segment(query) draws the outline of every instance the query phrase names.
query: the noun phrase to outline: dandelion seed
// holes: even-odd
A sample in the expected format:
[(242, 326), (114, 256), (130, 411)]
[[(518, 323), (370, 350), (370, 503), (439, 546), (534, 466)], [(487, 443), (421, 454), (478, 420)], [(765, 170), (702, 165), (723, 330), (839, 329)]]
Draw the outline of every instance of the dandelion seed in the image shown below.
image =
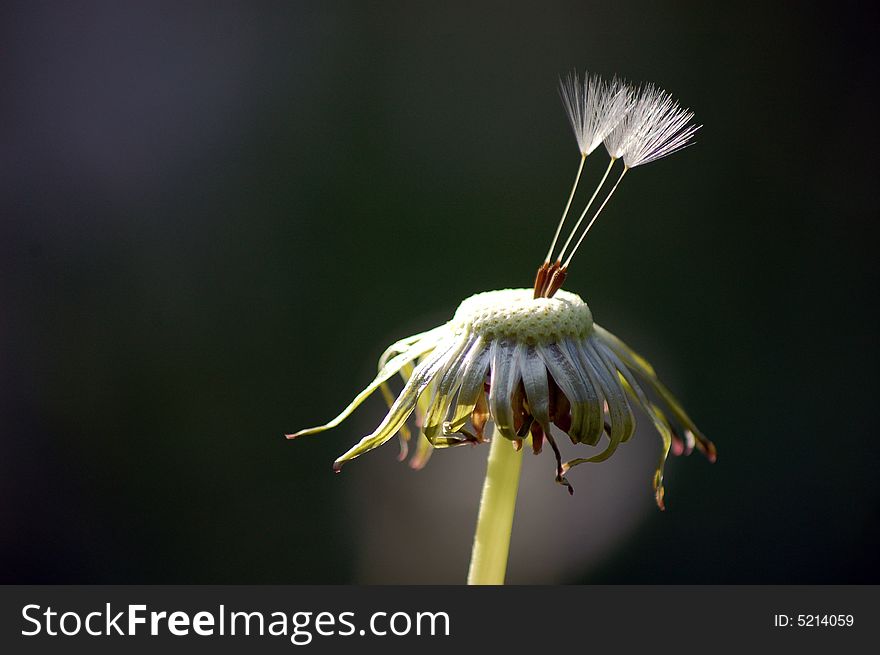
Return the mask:
[(674, 100), (670, 94), (648, 83), (639, 91), (632, 107), (626, 115), (605, 138), (605, 144), (610, 156), (615, 159), (623, 159), (627, 168), (634, 168), (670, 155), (692, 144), (693, 137), (700, 126), (689, 125), (694, 113), (683, 108)]
[(582, 233), (562, 267), (563, 271), (569, 265), (575, 253), (627, 172), (636, 167), (670, 155), (692, 144), (694, 135), (700, 127), (689, 124), (694, 112), (681, 108), (671, 95), (649, 83), (638, 92), (632, 91), (634, 100), (626, 114), (606, 137), (604, 142), (611, 159), (609, 166), (593, 197), (572, 231), (562, 250), (564, 253), (586, 214), (596, 194), (602, 187), (614, 163), (619, 159), (623, 160), (624, 168), (614, 185)]
[(560, 79), (560, 94), (582, 156), (588, 155), (601, 145), (606, 137), (618, 124), (632, 107), (633, 100), (631, 88), (621, 80), (615, 77), (609, 82), (603, 81), (598, 75), (586, 73), (582, 82), (576, 71), (572, 71), (564, 78)]
[[(615, 76), (610, 83), (602, 80), (598, 75), (586, 73), (582, 84), (576, 71), (571, 71), (566, 77), (560, 79), (560, 95), (581, 153), (581, 157), (575, 180), (556, 231), (545, 258), (545, 264), (549, 265), (562, 228), (575, 195), (587, 156), (596, 149), (623, 118), (631, 108), (633, 103), (633, 93), (631, 88)], [(600, 183), (574, 229), (576, 231), (593, 201), (601, 188)], [(556, 259), (561, 259), (572, 237), (570, 237)], [(547, 271), (538, 270), (539, 278)], [(540, 285), (536, 282), (536, 288)]]

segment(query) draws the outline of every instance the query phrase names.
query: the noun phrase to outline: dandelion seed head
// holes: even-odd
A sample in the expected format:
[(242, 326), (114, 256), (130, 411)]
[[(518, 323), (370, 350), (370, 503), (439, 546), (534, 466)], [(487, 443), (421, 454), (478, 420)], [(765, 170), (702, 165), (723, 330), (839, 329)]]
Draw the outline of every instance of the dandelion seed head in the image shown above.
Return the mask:
[(534, 344), (551, 342), (566, 338), (587, 338), (592, 328), (592, 315), (587, 305), (578, 295), (560, 290), (553, 298), (535, 298), (531, 289), (506, 289), (477, 294), (468, 298), (461, 303), (453, 318), (454, 331), (462, 332), (469, 331), (487, 337), (508, 337)]

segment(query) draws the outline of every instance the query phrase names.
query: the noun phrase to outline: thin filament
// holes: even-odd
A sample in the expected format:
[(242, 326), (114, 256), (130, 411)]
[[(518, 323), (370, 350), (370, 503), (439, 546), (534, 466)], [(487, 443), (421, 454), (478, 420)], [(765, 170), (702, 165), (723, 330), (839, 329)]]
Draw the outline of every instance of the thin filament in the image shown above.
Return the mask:
[(569, 265), (576, 251), (584, 239), (586, 235), (613, 194), (629, 168), (625, 166), (624, 167), (623, 171), (618, 179), (590, 222), (584, 230), (572, 251), (564, 263), (563, 268), (567, 268)]
[(563, 213), (555, 234), (547, 254), (543, 263), (549, 263), (554, 249), (560, 234), (564, 222), (574, 197), (584, 165), (587, 154), (582, 152), (582, 155), (573, 186)]
[(580, 226), (596, 197), (603, 186), (616, 160), (615, 158), (612, 158), (599, 184), (595, 190), (587, 205), (580, 216), (577, 222), (571, 231), (557, 258), (560, 262), (572, 240), (576, 234)]

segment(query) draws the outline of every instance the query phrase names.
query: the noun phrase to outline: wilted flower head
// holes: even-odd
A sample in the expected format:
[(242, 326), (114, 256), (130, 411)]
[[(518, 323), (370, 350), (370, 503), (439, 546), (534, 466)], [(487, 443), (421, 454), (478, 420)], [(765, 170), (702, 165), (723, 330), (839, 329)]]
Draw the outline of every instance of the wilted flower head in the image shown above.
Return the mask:
[[(662, 503), (662, 468), (670, 447), (677, 455), (697, 447), (714, 459), (714, 449), (662, 384), (646, 361), (613, 335), (594, 323), (589, 308), (579, 296), (561, 290), (552, 298), (534, 298), (534, 289), (509, 289), (478, 294), (465, 300), (447, 324), (398, 342), (383, 355), (382, 366), (375, 380), (337, 418), (322, 426), (297, 433), (294, 437), (321, 431), (339, 424), (370, 394), (399, 372), (407, 381), (379, 426), (335, 461), (334, 468), (381, 445), (397, 434), (414, 411), (426, 442), (435, 449), (484, 441), (486, 421), (494, 421), (500, 433), (517, 447), (531, 434), (533, 451), (539, 454), (546, 439), (556, 455), (556, 480), (570, 487), (563, 474), (575, 464), (603, 461), (632, 436), (636, 425), (632, 406), (637, 406), (649, 416), (664, 441), (655, 481), (658, 501)], [(598, 445), (604, 433), (609, 440), (600, 453), (562, 463), (551, 425), (568, 435), (573, 444)], [(413, 461), (417, 467), (424, 463), (424, 454)]]
[[(573, 255), (629, 168), (666, 156), (688, 144), (696, 128), (686, 126), (693, 114), (680, 109), (666, 93), (647, 85), (637, 94), (616, 79), (607, 84), (596, 76), (586, 75), (582, 86), (574, 72), (562, 84), (562, 95), (582, 153), (581, 166), (556, 234), (560, 233), (586, 156), (604, 139), (612, 160), (592, 199), (598, 194), (615, 160), (623, 157), (625, 168), (563, 263), (562, 258), (592, 203), (591, 199), (554, 262), (552, 256), (556, 237), (531, 289), (493, 290), (464, 299), (449, 322), (391, 345), (380, 358), (378, 376), (338, 416), (326, 424), (291, 434), (290, 438), (317, 433), (339, 425), (372, 393), (381, 389), (390, 409), (376, 429), (335, 460), (334, 469), (400, 435), (402, 459), (406, 457), (410, 434), (406, 423), (412, 414), (420, 434), (418, 450), (411, 462), (416, 469), (424, 465), (433, 449), (485, 442), (487, 421), (493, 421), (499, 434), (519, 449), (529, 437), (534, 453), (540, 453), (546, 440), (555, 455), (555, 480), (573, 491), (564, 474), (579, 463), (604, 461), (634, 434), (637, 410), (648, 417), (662, 438), (662, 448), (654, 480), (656, 501), (663, 508), (663, 468), (668, 453), (688, 454), (696, 447), (714, 462), (715, 449), (659, 379), (649, 363), (619, 339), (595, 323), (587, 304), (576, 294), (561, 290)], [(604, 437), (608, 440), (600, 451), (564, 462), (553, 432), (565, 433), (572, 443), (597, 447)], [(395, 396), (387, 384), (398, 373), (404, 380), (403, 390)]]

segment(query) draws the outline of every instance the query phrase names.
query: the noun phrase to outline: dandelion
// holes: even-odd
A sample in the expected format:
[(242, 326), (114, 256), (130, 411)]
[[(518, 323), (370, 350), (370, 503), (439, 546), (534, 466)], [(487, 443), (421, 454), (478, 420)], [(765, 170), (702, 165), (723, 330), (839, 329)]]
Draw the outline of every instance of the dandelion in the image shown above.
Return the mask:
[[(692, 113), (679, 107), (668, 94), (649, 85), (637, 91), (615, 78), (609, 84), (594, 75), (585, 75), (582, 83), (574, 72), (561, 82), (562, 97), (582, 155), (575, 183), (545, 261), (538, 270), (533, 287), (484, 292), (464, 299), (448, 323), (394, 343), (381, 355), (377, 377), (333, 421), (289, 435), (291, 439), (336, 427), (376, 390), (380, 390), (390, 407), (380, 425), (333, 462), (337, 473), (343, 464), (399, 436), (402, 460), (407, 456), (410, 434), (407, 422), (414, 413), (420, 441), (410, 465), (421, 468), (434, 449), (491, 442), (488, 464), (468, 579), (470, 583), (503, 583), (524, 444), (538, 455), (546, 442), (554, 456), (554, 480), (573, 494), (567, 472), (583, 463), (604, 461), (635, 433), (636, 411), (647, 416), (661, 437), (662, 447), (653, 482), (656, 503), (664, 509), (664, 465), (668, 454), (689, 454), (695, 447), (714, 462), (715, 449), (660, 380), (649, 363), (617, 337), (595, 323), (589, 307), (580, 296), (561, 289), (574, 254), (628, 169), (665, 157), (689, 145), (697, 128), (690, 125)], [(574, 196), (586, 156), (604, 142), (612, 162), (555, 260), (552, 253)], [(617, 159), (624, 161), (624, 170), (562, 264), (562, 258)], [(606, 439), (600, 451), (565, 461), (553, 433), (567, 435), (572, 444), (597, 447)], [(394, 396), (388, 383), (397, 374), (405, 380), (401, 392)], [(486, 424), (494, 425), (489, 439)]]

